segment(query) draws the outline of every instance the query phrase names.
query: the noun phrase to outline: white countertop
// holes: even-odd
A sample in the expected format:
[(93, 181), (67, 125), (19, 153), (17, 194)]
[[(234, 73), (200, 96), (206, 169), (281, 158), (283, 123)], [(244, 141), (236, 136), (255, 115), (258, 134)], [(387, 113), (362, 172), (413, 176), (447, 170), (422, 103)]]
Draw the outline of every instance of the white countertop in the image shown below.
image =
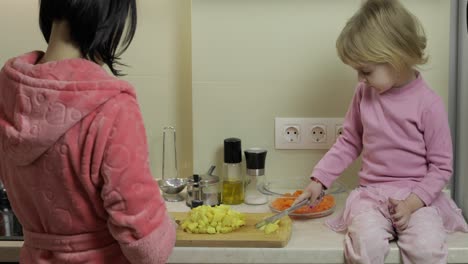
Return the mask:
[[(324, 225), (324, 221), (328, 218), (340, 212), (343, 206), (346, 194), (337, 195), (337, 207), (334, 214), (325, 218), (302, 220), (293, 220), (292, 236), (286, 247), (282, 248), (225, 248), (219, 247), (215, 248), (201, 247), (175, 247), (168, 263), (265, 263), (343, 263), (343, 234), (336, 233), (330, 230)], [(449, 263), (468, 263), (468, 234), (462, 233), (455, 233), (448, 236), (449, 258)], [(12, 242), (0, 241), (0, 261), (18, 261), (18, 252), (23, 242)], [(270, 212), (266, 205), (257, 206), (243, 205), (232, 206), (236, 211), (256, 213)], [(395, 243), (392, 243), (390, 252), (386, 259), (385, 263), (400, 263), (399, 251)], [(167, 209), (172, 212), (184, 212), (190, 210), (183, 202), (167, 202)]]
[[(337, 206), (334, 214), (323, 218), (302, 220), (293, 220), (293, 225), (291, 239), (285, 248), (227, 248), (187, 247), (175, 247), (168, 263), (263, 263), (344, 263), (343, 252), (343, 243), (344, 235), (335, 232), (327, 228), (324, 224), (325, 220), (341, 212), (347, 195), (345, 192), (336, 196)], [(449, 253), (449, 263), (468, 263), (468, 234), (461, 233), (450, 234), (448, 239)], [(231, 206), (232, 208), (240, 212), (261, 213), (270, 211), (267, 205), (253, 206), (243, 204)], [(389, 253), (384, 263), (400, 263), (400, 257), (397, 245), (393, 242)], [(174, 212), (182, 212), (190, 210), (183, 201), (175, 203), (167, 203), (168, 210)]]

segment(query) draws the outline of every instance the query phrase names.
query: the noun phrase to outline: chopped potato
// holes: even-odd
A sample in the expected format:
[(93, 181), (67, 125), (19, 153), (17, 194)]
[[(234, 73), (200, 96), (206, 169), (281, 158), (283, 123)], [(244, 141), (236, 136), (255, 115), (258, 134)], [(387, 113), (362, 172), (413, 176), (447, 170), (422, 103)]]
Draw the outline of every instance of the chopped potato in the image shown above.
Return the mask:
[(231, 232), (245, 225), (245, 215), (233, 210), (227, 205), (221, 205), (213, 207), (205, 205), (191, 209), (187, 217), (181, 224), (181, 226), (185, 232), (192, 233), (206, 234), (227, 233)]
[(279, 225), (277, 224), (267, 224), (264, 231), (266, 235), (267, 234), (270, 234), (278, 230), (279, 229)]
[(276, 232), (279, 228), (279, 226), (280, 220), (278, 220), (273, 223), (269, 223), (261, 227), (260, 230), (264, 231), (265, 234), (270, 234)]

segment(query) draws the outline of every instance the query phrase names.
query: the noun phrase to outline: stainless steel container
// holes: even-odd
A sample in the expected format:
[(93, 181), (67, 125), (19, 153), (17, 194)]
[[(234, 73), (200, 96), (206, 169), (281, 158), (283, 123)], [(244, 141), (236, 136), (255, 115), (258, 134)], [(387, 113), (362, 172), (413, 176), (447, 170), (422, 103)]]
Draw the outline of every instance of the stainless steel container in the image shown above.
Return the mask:
[[(221, 193), (222, 187), (221, 182), (219, 177), (214, 175), (202, 175), (200, 180), (198, 184), (200, 186), (196, 186), (194, 179), (188, 179), (187, 184), (187, 191), (186, 204), (188, 207), (192, 207), (192, 201), (198, 197), (203, 203), (203, 205), (215, 206), (221, 204)], [(194, 192), (198, 190), (199, 194)]]
[(22, 227), (17, 218), (12, 210), (10, 203), (8, 199), (7, 193), (0, 181), (0, 240), (22, 240), (23, 233), (22, 232)]

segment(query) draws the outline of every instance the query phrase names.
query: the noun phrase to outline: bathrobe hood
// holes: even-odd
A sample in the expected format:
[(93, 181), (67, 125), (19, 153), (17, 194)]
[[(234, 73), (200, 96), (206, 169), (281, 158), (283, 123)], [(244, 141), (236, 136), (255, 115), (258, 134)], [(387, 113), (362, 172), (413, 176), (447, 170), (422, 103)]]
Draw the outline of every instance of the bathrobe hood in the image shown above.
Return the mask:
[(79, 123), (86, 116), (111, 98), (121, 93), (127, 93), (135, 97), (133, 89), (128, 83), (111, 76), (100, 66), (90, 61), (83, 59), (71, 59), (41, 64), (35, 64), (43, 56), (43, 52), (35, 51), (9, 60), (0, 73), (0, 133), (5, 135), (0, 143), (0, 154), (18, 165), (27, 165), (32, 163), (42, 155), (63, 135), (71, 128)]

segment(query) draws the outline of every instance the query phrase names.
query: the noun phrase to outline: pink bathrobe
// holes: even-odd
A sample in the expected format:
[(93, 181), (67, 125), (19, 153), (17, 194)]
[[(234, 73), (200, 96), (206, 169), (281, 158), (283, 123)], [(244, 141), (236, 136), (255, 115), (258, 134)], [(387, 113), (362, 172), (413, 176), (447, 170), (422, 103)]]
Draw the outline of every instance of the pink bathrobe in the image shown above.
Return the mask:
[(175, 243), (175, 229), (169, 217), (156, 182), (152, 178), (148, 161), (147, 142), (142, 118), (133, 88), (126, 82), (109, 75), (99, 65), (83, 59), (72, 59), (35, 65), (43, 53), (33, 52), (8, 61), (0, 73), (0, 178), (4, 182), (13, 208), (24, 228), (24, 244), (20, 256), (20, 263), (165, 263)]

